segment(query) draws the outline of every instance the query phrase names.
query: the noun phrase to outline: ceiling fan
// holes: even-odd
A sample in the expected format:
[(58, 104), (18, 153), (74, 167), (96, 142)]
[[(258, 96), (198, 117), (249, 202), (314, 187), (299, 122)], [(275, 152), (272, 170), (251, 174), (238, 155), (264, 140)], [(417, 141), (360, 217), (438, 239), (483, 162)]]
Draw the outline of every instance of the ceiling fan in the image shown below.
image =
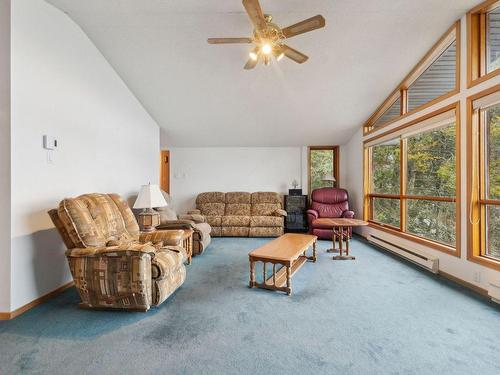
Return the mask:
[(291, 37), (321, 28), (325, 26), (325, 20), (323, 16), (318, 15), (282, 29), (272, 21), (272, 16), (267, 14), (263, 14), (261, 7), (258, 0), (241, 0), (254, 27), (253, 36), (246, 38), (208, 38), (208, 44), (254, 44), (255, 46), (249, 53), (249, 59), (243, 69), (253, 69), (259, 61), (263, 61), (264, 65), (269, 65), (273, 56), (278, 62), (285, 56), (300, 64), (304, 63), (308, 60), (307, 56), (285, 44), (284, 41)]

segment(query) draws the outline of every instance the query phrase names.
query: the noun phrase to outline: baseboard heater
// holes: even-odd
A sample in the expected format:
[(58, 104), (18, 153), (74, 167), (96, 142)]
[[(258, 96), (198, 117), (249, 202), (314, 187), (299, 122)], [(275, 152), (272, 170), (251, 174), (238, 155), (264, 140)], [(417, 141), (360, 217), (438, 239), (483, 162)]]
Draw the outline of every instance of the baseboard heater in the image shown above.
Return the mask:
[(490, 282), (490, 286), (488, 290), (488, 295), (491, 297), (492, 301), (493, 301), (500, 304), (500, 279), (495, 279)]
[(419, 250), (409, 249), (398, 245), (394, 243), (380, 237), (370, 234), (369, 234), (367, 238), (369, 242), (370, 242), (410, 261), (436, 274), (438, 273), (439, 269), (439, 259), (433, 255), (425, 253)]

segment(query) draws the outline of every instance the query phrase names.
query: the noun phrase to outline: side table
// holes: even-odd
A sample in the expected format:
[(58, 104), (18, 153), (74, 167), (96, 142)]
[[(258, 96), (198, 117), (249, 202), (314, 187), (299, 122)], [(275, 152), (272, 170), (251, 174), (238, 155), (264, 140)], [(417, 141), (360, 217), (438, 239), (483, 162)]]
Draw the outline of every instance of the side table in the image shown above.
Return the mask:
[[(321, 218), (314, 220), (313, 224), (321, 225), (325, 227), (332, 227), (332, 233), (333, 250), (336, 250), (336, 241), (338, 236), (339, 248), (339, 255), (333, 257), (334, 260), (354, 260), (355, 257), (349, 255), (349, 241), (350, 239), (349, 228), (359, 226), (367, 226), (368, 222), (361, 220), (357, 219), (337, 218)], [(347, 255), (343, 255), (343, 244), (345, 240), (346, 254)]]

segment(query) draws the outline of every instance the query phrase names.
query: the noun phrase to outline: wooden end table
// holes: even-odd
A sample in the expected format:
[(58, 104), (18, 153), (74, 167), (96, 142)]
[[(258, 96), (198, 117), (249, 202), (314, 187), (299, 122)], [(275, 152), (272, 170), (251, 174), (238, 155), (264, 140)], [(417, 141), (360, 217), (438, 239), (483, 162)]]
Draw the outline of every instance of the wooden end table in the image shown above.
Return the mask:
[[(333, 257), (334, 260), (354, 260), (355, 257), (349, 255), (349, 242), (350, 238), (349, 229), (353, 227), (362, 226), (367, 226), (368, 222), (361, 220), (357, 219), (339, 218), (320, 218), (313, 221), (313, 225), (320, 225), (324, 227), (331, 227), (332, 233), (333, 251), (337, 250), (336, 247), (336, 241), (338, 236), (339, 248), (339, 255)], [(345, 240), (346, 254), (347, 255), (343, 255), (343, 243)]]
[[(287, 233), (276, 239), (269, 242), (263, 246), (249, 253), (250, 271), (249, 288), (257, 287), (266, 289), (286, 292), (290, 296), (292, 292), (291, 277), (301, 268), (304, 263), (308, 261), (316, 262), (316, 248), (317, 236), (306, 234)], [(256, 282), (255, 273), (255, 262), (263, 262), (263, 283)], [(271, 263), (273, 266), (273, 273), (271, 277), (267, 278), (266, 269), (266, 263)], [(313, 251), (312, 256), (307, 256), (306, 252), (312, 245)], [(283, 265), (277, 272), (276, 268), (277, 264)]]

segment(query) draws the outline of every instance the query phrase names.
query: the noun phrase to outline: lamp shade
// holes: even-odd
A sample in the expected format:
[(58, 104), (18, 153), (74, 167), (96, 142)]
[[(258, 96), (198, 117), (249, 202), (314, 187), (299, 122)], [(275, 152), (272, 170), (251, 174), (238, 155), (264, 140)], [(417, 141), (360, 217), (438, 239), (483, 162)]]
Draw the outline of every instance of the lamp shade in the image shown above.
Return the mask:
[(322, 180), (325, 181), (331, 181), (336, 182), (336, 180), (334, 176), (333, 177), (333, 173), (329, 173), (325, 174)]
[(159, 207), (163, 207), (168, 205), (160, 190), (159, 186), (155, 184), (150, 184), (142, 186), (138, 196), (133, 207), (133, 208), (138, 209), (150, 208)]

